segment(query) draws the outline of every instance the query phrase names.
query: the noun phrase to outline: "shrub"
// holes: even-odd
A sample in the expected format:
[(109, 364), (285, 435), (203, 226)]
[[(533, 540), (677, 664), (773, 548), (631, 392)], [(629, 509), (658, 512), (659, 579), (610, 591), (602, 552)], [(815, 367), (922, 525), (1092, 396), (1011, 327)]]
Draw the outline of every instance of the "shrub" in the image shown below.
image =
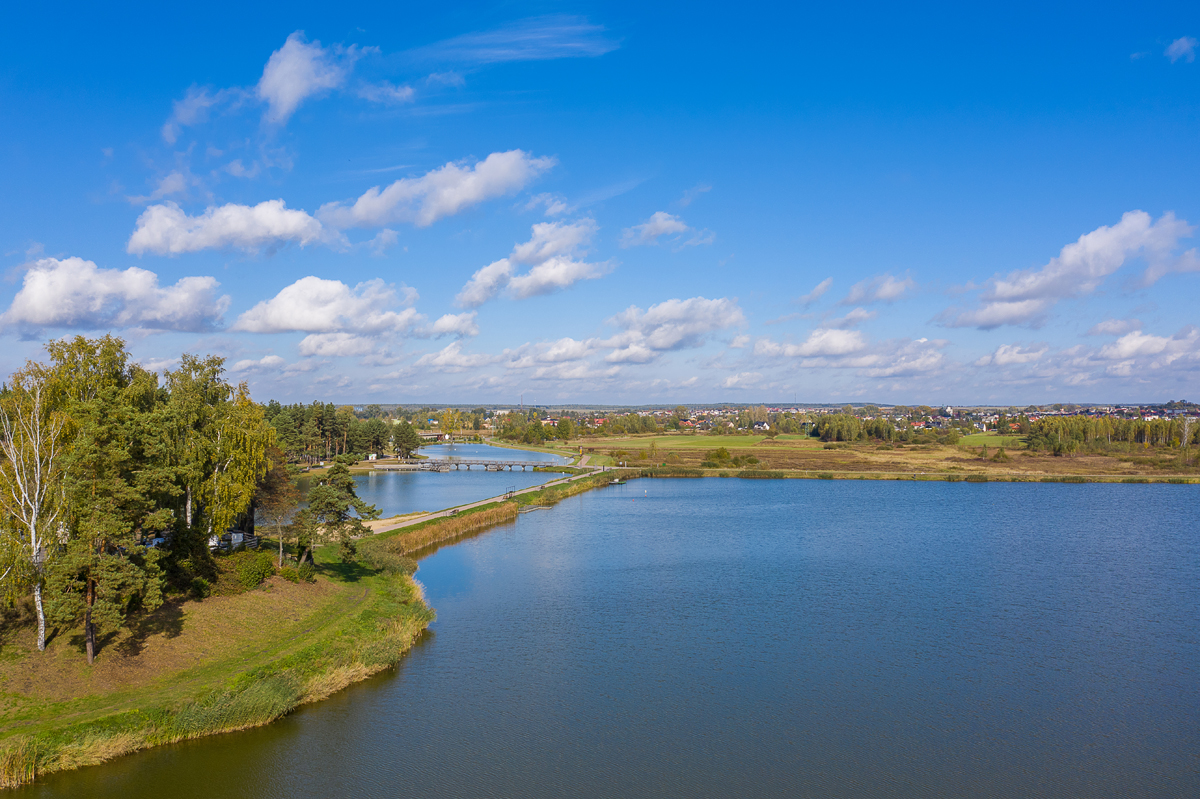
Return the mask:
[(986, 475), (976, 474), (970, 474), (965, 477), (966, 482), (979, 483), (984, 483), (988, 482), (988, 478)]
[(297, 571), (299, 579), (306, 582), (315, 582), (316, 569), (311, 562), (305, 562), (298, 567)]
[(962, 481), (962, 476), (955, 474), (947, 474), (944, 479), (948, 482), (957, 482)]
[(385, 540), (374, 539), (361, 543), (359, 550), (361, 560), (370, 567), (383, 571), (389, 574), (397, 574), (412, 575), (417, 571), (417, 562), (385, 546)]
[(1060, 482), (1067, 483), (1080, 484), (1088, 482), (1087, 479), (1082, 476), (1075, 475), (1073, 476), (1068, 476), (1061, 478)]
[(829, 472), (821, 472), (817, 474), (818, 479), (826, 480), (830, 480), (834, 479), (833, 473)]
[(253, 556), (242, 559), (237, 568), (238, 577), (245, 589), (254, 588), (275, 572), (274, 560), (268, 552), (260, 552)]
[(192, 579), (190, 586), (190, 591), (195, 598), (200, 599), (208, 597), (211, 593), (211, 585), (209, 581), (201, 577), (196, 577)]
[(282, 568), (279, 573), (282, 578), (292, 583), (298, 583), (300, 578), (297, 568), (291, 566), (287, 566)]

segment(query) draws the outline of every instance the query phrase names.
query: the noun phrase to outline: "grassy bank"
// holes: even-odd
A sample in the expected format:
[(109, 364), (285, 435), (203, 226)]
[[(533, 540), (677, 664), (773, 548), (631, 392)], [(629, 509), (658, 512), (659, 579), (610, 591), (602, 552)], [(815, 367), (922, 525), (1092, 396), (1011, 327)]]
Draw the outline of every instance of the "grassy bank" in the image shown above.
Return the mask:
[(381, 533), (374, 537), (360, 541), (359, 550), (365, 559), (384, 568), (391, 568), (392, 558), (409, 556), (422, 550), (512, 521), (518, 516), (518, 504), (513, 501), (506, 501), (471, 509), (453, 516), (440, 517), (407, 527)]
[(319, 571), (314, 581), (293, 583), (275, 576), (255, 590), (235, 596), (171, 602), (105, 641), (95, 665), (89, 668), (80, 649), (78, 630), (58, 630), (43, 654), (36, 651), (28, 624), (6, 625), (0, 659), (0, 787), (13, 787), (53, 772), (95, 764), (148, 747), (266, 724), (305, 703), (316, 701), (397, 663), (434, 617), (408, 571), (334, 562), (332, 548), (317, 552)]
[(805, 436), (779, 436), (773, 439), (759, 436), (647, 435), (584, 439), (585, 450), (593, 453), (591, 464), (599, 454), (626, 464), (638, 473), (693, 475), (697, 470), (707, 475), (758, 477), (757, 472), (775, 472), (790, 477), (814, 477), (825, 474), (854, 479), (941, 479), (948, 475), (982, 475), (991, 480), (1035, 481), (1081, 476), (1093, 481), (1118, 481), (1144, 478), (1153, 482), (1170, 482), (1172, 478), (1200, 480), (1200, 453), (1170, 446), (1114, 445), (1106, 451), (1092, 451), (1060, 456), (1026, 448), (1022, 438), (984, 435), (962, 439), (956, 446), (933, 443), (894, 444), (880, 441), (824, 442)]

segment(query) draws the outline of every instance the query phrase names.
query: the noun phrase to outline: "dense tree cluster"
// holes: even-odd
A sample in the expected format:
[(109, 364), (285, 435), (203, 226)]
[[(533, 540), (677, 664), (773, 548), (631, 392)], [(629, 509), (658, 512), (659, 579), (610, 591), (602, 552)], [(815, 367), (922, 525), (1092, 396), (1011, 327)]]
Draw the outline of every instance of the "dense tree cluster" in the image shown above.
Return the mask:
[(268, 451), (274, 436), (261, 407), (251, 401), (245, 386), (226, 383), (221, 358), (184, 355), (178, 368), (160, 377), (132, 362), (122, 340), (107, 336), (93, 340), (80, 337), (48, 343), (49, 363), (29, 363), (13, 376), (0, 397), (0, 509), (0, 576), (9, 599), (32, 592), (39, 620), (38, 647), (45, 649), (45, 619), (64, 624), (83, 623), (89, 662), (94, 657), (97, 635), (120, 625), (131, 610), (158, 606), (166, 580), (189, 581), (212, 564), (207, 539), (224, 531), (250, 510), (258, 482), (268, 470)]
[(1200, 443), (1200, 425), (1193, 419), (1125, 419), (1109, 417), (1065, 416), (1044, 418), (1032, 423), (1028, 443), (1030, 449), (1048, 451), (1058, 455), (1069, 455), (1081, 452), (1105, 451), (1114, 444), (1129, 445), (1178, 447)]
[(311, 464), (321, 460), (330, 460), (339, 454), (360, 453), (382, 453), (392, 446), (393, 425), (384, 419), (378, 406), (368, 406), (364, 418), (360, 418), (350, 406), (337, 406), (332, 403), (314, 402), (310, 405), (298, 404), (284, 406), (272, 399), (265, 408), (266, 419), (275, 430), (277, 445), (290, 459)]

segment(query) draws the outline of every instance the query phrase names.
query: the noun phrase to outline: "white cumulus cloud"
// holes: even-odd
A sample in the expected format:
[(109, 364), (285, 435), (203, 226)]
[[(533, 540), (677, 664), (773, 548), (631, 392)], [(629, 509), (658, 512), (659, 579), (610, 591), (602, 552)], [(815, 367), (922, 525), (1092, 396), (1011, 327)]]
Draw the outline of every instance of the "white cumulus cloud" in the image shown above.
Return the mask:
[(600, 278), (610, 270), (608, 263), (598, 264), (575, 260), (567, 257), (554, 257), (532, 268), (528, 273), (510, 278), (509, 287), (513, 295), (519, 299), (545, 294), (564, 289), (581, 280)]
[(1046, 345), (1024, 348), (1018, 345), (1000, 345), (994, 353), (982, 357), (975, 362), (975, 366), (985, 366), (992, 365), (1001, 367), (1026, 364), (1038, 361), (1049, 351)]
[[(620, 246), (624, 248), (636, 246), (658, 245), (660, 237), (674, 235), (679, 248), (712, 243), (715, 239), (715, 234), (707, 230), (697, 231), (690, 227), (679, 218), (667, 212), (661, 211), (654, 213), (646, 222), (623, 230)], [(683, 233), (693, 233), (690, 238), (680, 241)]]
[(1096, 324), (1088, 330), (1088, 335), (1111, 335), (1120, 336), (1135, 330), (1141, 329), (1142, 325), (1141, 321), (1137, 319), (1106, 319)]
[(337, 228), (381, 226), (399, 222), (410, 222), (421, 228), (484, 201), (519, 191), (540, 175), (554, 166), (557, 160), (550, 157), (534, 157), (521, 150), (491, 153), (487, 158), (472, 165), (451, 162), (420, 177), (399, 179), (385, 188), (373, 187), (352, 203), (334, 202), (321, 206), (317, 215), (323, 222)]
[(1144, 211), (1126, 212), (1116, 225), (1097, 228), (1062, 248), (1059, 255), (1039, 269), (1019, 270), (991, 280), (982, 295), (980, 308), (951, 315), (950, 326), (989, 329), (1008, 324), (1036, 324), (1058, 300), (1092, 293), (1104, 280), (1132, 258), (1140, 256), (1149, 264), (1143, 280), (1150, 284), (1168, 272), (1190, 269), (1195, 257), (1195, 250), (1177, 257), (1173, 253), (1180, 240), (1191, 235), (1194, 228), (1168, 212), (1155, 221)]
[(889, 274), (885, 274), (859, 282), (852, 286), (848, 294), (841, 302), (845, 305), (859, 305), (880, 302), (892, 302), (900, 298), (908, 291), (916, 287), (916, 283), (910, 278), (899, 279)]
[(432, 337), (452, 335), (460, 337), (465, 337), (478, 335), (479, 328), (476, 322), (476, 311), (458, 314), (446, 314), (437, 319), (434, 323), (427, 328), (426, 334)]
[(1185, 36), (1174, 40), (1170, 44), (1164, 51), (1164, 55), (1173, 63), (1182, 59), (1189, 63), (1195, 61), (1195, 51), (1199, 42), (1193, 37)]
[(31, 328), (51, 327), (85, 329), (113, 327), (135, 327), (196, 332), (210, 330), (218, 326), (230, 300), (217, 294), (218, 283), (214, 277), (184, 277), (171, 286), (160, 287), (156, 273), (135, 267), (124, 270), (99, 268), (94, 262), (75, 257), (63, 259), (45, 258), (36, 261), (25, 273), (22, 287), (0, 320), (4, 325)]
[(491, 364), (499, 361), (499, 356), (492, 356), (484, 354), (471, 354), (462, 352), (462, 344), (458, 342), (452, 342), (440, 351), (426, 354), (417, 360), (414, 365), (419, 369), (428, 369), (441, 372), (458, 372)]
[[(515, 245), (511, 254), (476, 271), (456, 297), (456, 303), (463, 307), (477, 307), (495, 296), (507, 286), (513, 296), (520, 299), (564, 289), (581, 280), (599, 278), (612, 269), (610, 263), (591, 263), (581, 260), (586, 253), (583, 249), (598, 229), (593, 219), (583, 219), (572, 223), (552, 222), (533, 224), (531, 240)], [(525, 274), (514, 274), (520, 265), (531, 265), (531, 269)]]
[(150, 254), (173, 255), (210, 249), (237, 249), (252, 251), (287, 242), (294, 242), (302, 246), (321, 240), (324, 235), (321, 223), (303, 211), (286, 208), (283, 199), (262, 202), (255, 206), (232, 204), (209, 208), (200, 216), (189, 216), (174, 202), (150, 206), (139, 216), (136, 228), (125, 247), (130, 254)]
[(728, 298), (711, 299), (696, 297), (684, 300), (673, 299), (653, 305), (647, 310), (634, 306), (608, 320), (611, 325), (621, 328), (621, 333), (601, 343), (613, 349), (604, 360), (616, 363), (623, 362), (644, 363), (656, 359), (662, 352), (702, 346), (712, 332), (744, 325), (746, 320), (736, 300)]
[(815, 286), (813, 290), (797, 299), (796, 302), (801, 305), (806, 306), (810, 305), (822, 297), (829, 289), (833, 283), (833, 277), (827, 277)]
[(258, 97), (268, 104), (265, 119), (276, 124), (286, 123), (302, 102), (309, 97), (341, 86), (345, 83), (354, 61), (363, 52), (354, 46), (347, 49), (338, 48), (324, 49), (318, 41), (308, 42), (302, 31), (296, 31), (289, 36), (282, 47), (270, 56), (255, 90)]
[(362, 333), (405, 332), (424, 319), (411, 307), (394, 310), (397, 305), (409, 305), (416, 300), (416, 292), (406, 287), (402, 287), (402, 296), (398, 298), (396, 288), (377, 278), (352, 287), (340, 281), (307, 276), (282, 289), (274, 298), (260, 302), (240, 316), (233, 326), (234, 330), (256, 333), (305, 332), (319, 333), (350, 332)]
[(819, 358), (843, 356), (859, 352), (868, 347), (864, 334), (859, 331), (824, 328), (819, 328), (812, 331), (803, 343), (797, 344), (785, 344), (774, 342), (767, 338), (759, 339), (755, 344), (754, 351), (757, 355), (808, 358)]

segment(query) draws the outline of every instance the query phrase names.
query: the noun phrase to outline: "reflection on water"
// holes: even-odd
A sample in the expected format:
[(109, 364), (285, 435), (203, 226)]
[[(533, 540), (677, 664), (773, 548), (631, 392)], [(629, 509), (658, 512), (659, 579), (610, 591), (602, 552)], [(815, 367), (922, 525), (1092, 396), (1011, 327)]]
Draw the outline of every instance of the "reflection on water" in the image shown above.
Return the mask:
[(369, 680), (269, 727), (160, 749), (48, 780), (17, 795), (121, 797), (615, 797), (1005, 797), (1200, 796), (1200, 679), (1200, 541), (1195, 489), (1173, 486), (706, 480), (641, 480), (588, 493), (425, 558), (418, 575), (439, 615), (433, 631), (394, 673)]
[[(512, 471), (488, 472), (481, 466), (444, 472), (398, 472), (378, 471), (355, 476), (357, 494), (365, 501), (378, 507), (384, 517), (423, 511), (433, 511), (501, 495), (510, 489), (523, 489), (564, 477), (561, 473), (533, 472), (533, 465), (558, 465), (567, 460), (551, 454), (510, 449), (478, 444), (455, 444), (423, 447), (420, 453), (435, 459), (517, 461), (531, 464), (524, 472), (519, 467)], [(307, 493), (309, 480), (303, 478), (300, 483), (302, 492)]]

